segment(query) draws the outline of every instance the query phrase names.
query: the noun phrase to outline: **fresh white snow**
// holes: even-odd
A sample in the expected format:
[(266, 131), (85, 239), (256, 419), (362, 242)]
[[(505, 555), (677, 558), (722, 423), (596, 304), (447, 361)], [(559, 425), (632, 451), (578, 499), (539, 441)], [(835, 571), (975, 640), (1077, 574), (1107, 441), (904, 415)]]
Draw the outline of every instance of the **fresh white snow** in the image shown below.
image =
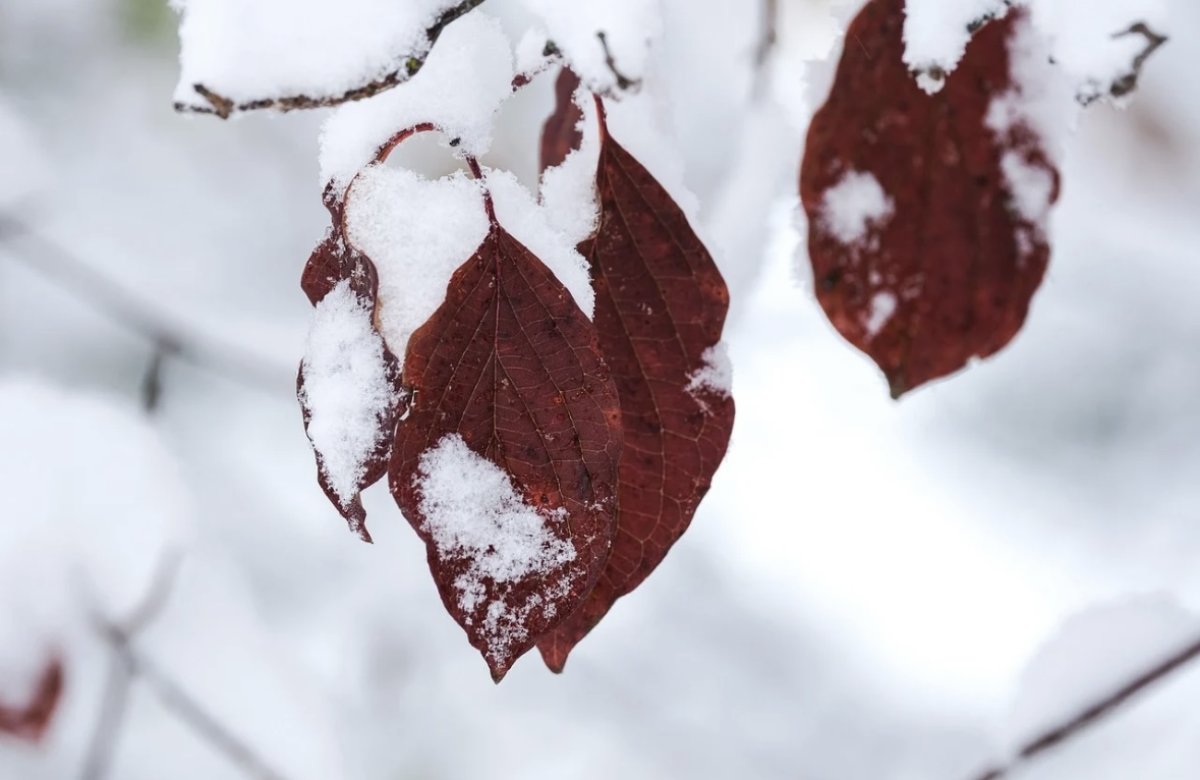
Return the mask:
[(503, 469), (472, 451), (460, 435), (449, 434), (420, 456), (416, 481), (424, 530), (430, 535), (441, 559), (466, 562), (466, 571), (454, 581), (459, 607), (468, 615), (484, 608), (483, 627), (493, 659), (502, 658), (513, 644), (527, 638), (522, 622), (530, 610), (546, 606), (541, 596), (535, 595), (518, 604), (499, 587), (532, 577), (547, 578), (570, 564), (577, 557), (573, 546), (561, 536), (568, 516), (564, 508), (542, 513), (525, 502), (516, 492), (510, 477)]
[(377, 149), (396, 132), (423, 123), (433, 123), (450, 140), (456, 141), (455, 152), (481, 156), (491, 147), (495, 114), (511, 92), (514, 64), (511, 45), (499, 22), (477, 10), (450, 25), (438, 40), (421, 71), (409, 81), (374, 97), (340, 106), (323, 125), (320, 142), (321, 184), (330, 181), (342, 186), (371, 161)]
[(687, 387), (688, 392), (694, 395), (704, 392), (713, 393), (719, 396), (727, 397), (732, 393), (733, 375), (733, 369), (729, 356), (727, 346), (724, 342), (719, 342), (703, 352), (704, 365), (691, 374)]
[(852, 170), (846, 172), (838, 182), (824, 193), (821, 211), (822, 224), (844, 245), (853, 245), (862, 242), (872, 228), (878, 228), (888, 220), (894, 211), (894, 203), (884, 190), (876, 177), (872, 173)]
[(423, 56), (430, 45), (424, 33), (441, 11), (454, 5), (457, 0), (341, 0), (335, 3), (321, 0), (171, 0), (182, 15), (180, 26), (180, 73), (175, 99), (189, 105), (206, 106), (206, 101), (192, 89), (197, 82), (236, 102), (293, 95), (325, 96), (341, 94), (403, 67), (410, 56)]
[(567, 201), (560, 202), (557, 217), (567, 229), (560, 229), (550, 222), (548, 209), (536, 201), (532, 193), (519, 182), (513, 173), (501, 170), (493, 170), (486, 173), (486, 183), (492, 194), (498, 219), (502, 226), (553, 271), (558, 280), (566, 287), (584, 314), (590, 319), (594, 310), (594, 296), (586, 260), (576, 250), (577, 243), (588, 234), (584, 226), (588, 218), (586, 200), (576, 201), (577, 208), (569, 217), (562, 212)]
[(1169, 596), (1160, 594), (1134, 596), (1088, 609), (1067, 618), (1055, 633), (1039, 650), (1022, 675), (1012, 707), (1007, 731), (1010, 744), (1014, 748), (1051, 727), (1064, 723), (1148, 670), (1200, 639), (1200, 618)]
[(590, 87), (600, 92), (608, 92), (617, 87), (617, 78), (608, 64), (598, 33), (604, 34), (617, 71), (626, 78), (636, 80), (643, 76), (647, 66), (652, 45), (662, 32), (662, 18), (659, 0), (574, 0), (570, 3), (559, 0), (522, 0), (523, 4), (540, 20), (549, 39), (554, 41), (572, 67)]
[(868, 337), (872, 338), (878, 334), (895, 313), (898, 303), (895, 293), (886, 290), (877, 292), (872, 297), (870, 303), (870, 309), (864, 324), (867, 332)]
[(906, 0), (904, 32), (905, 49), (904, 62), (917, 76), (918, 83), (925, 91), (931, 93), (939, 91), (944, 83), (945, 75), (954, 70), (963, 56), (972, 34), (970, 28), (972, 24), (992, 16), (1003, 15), (1008, 4), (1005, 0)]
[(349, 241), (373, 260), (379, 277), (378, 318), (380, 330), (394, 355), (404, 356), (411, 333), (428, 319), (443, 301), (452, 273), (475, 253), (488, 233), (489, 226), (480, 185), (463, 172), (431, 180), (405, 169), (373, 165), (359, 176), (349, 194), (346, 217)]
[(904, 33), (905, 46), (904, 61), (915, 74), (921, 87), (928, 92), (940, 91), (946, 77), (960, 62), (972, 35), (970, 25), (982, 19), (1002, 17), (1013, 7), (1027, 7), (1037, 31), (1047, 42), (1054, 61), (1072, 80), (1077, 96), (1084, 102), (1107, 96), (1113, 82), (1130, 72), (1134, 58), (1147, 46), (1146, 37), (1139, 35), (1122, 35), (1136, 23), (1144, 23), (1160, 33), (1167, 28), (1167, 0), (1113, 0), (1084, 4), (1065, 2), (1061, 0), (907, 0)]
[(319, 455), (322, 472), (344, 509), (356, 498), (369, 460), (389, 431), (380, 425), (380, 420), (396, 402), (395, 391), (388, 376), (384, 343), (374, 328), (371, 307), (351, 288), (349, 280), (342, 280), (316, 305), (303, 359), (304, 403), (309, 414), (308, 435)]

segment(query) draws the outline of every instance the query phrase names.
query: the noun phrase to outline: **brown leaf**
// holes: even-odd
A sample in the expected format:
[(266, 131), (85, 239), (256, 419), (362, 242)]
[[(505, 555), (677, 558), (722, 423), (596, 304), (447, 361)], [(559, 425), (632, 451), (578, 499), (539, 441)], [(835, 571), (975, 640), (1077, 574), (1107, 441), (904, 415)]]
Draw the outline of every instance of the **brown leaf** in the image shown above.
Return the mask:
[[(364, 453), (361, 473), (354, 491), (338, 490), (329, 472), (325, 456), (314, 446), (318, 469), (318, 481), (326, 495), (346, 520), (351, 530), (367, 542), (373, 541), (366, 527), (366, 515), (359, 493), (383, 477), (390, 459), (395, 427), (405, 405), (399, 362), (387, 348), (380, 335), (382, 370), (391, 391), (386, 409), (375, 415), (375, 447), (372, 452)], [(369, 312), (374, 328), (378, 281), (376, 270), (370, 259), (354, 248), (344, 239), (340, 204), (329, 202), (334, 224), (328, 235), (316, 248), (308, 260), (302, 276), (301, 285), (312, 304), (317, 307), (342, 281), (348, 280), (349, 286), (363, 308)], [(306, 433), (312, 436), (310, 428), (314, 410), (310, 407), (306, 364), (302, 363), (297, 378), (297, 396), (301, 405)]]
[(540, 144), (539, 171), (544, 172), (549, 168), (559, 166), (572, 151), (579, 148), (582, 142), (582, 134), (579, 124), (583, 117), (581, 109), (574, 101), (573, 96), (580, 83), (578, 76), (568, 67), (563, 66), (555, 82), (555, 107), (543, 126)]
[[(616, 466), (621, 444), (620, 411), (615, 387), (599, 353), (595, 330), (555, 275), (493, 219), (493, 228), (476, 253), (452, 277), (444, 303), (410, 339), (403, 374), (412, 394), (410, 414), (398, 427), (389, 480), (399, 506), (427, 545), (429, 563), (444, 604), (487, 661), (497, 682), (536, 639), (576, 609), (597, 579), (610, 551), (616, 513)], [(499, 502), (494, 489), (475, 485), (482, 470), (499, 467), (516, 496), (497, 512), (519, 509), (538, 526), (543, 550), (531, 550), (514, 536), (531, 529), (484, 506), (448, 510), (444, 473), (436, 491), (431, 485), (431, 453), (453, 453), (465, 488), (490, 491), (479, 503)], [(555, 553), (554, 560), (544, 560), (546, 548)]]
[[(1005, 158), (1045, 184), (1046, 206), (1058, 199), (1059, 176), (1036, 135), (1025, 124), (994, 132), (986, 120), (994, 99), (1020, 88), (1011, 77), (1009, 42), (1021, 13), (988, 23), (972, 40), (962, 61), (937, 95), (924, 94), (902, 64), (904, 0), (871, 0), (852, 23), (829, 99), (812, 120), (800, 181), (801, 198), (809, 219), (809, 248), (818, 299), (837, 331), (873, 358), (886, 375), (894, 397), (963, 367), (971, 358), (991, 355), (1006, 345), (1020, 329), (1047, 264), (1049, 248), (1037, 219), (1023, 214), (1006, 181)], [(879, 184), (891, 207), (847, 214), (831, 210), (830, 192), (854, 177), (870, 174)]]
[(29, 701), (15, 706), (0, 701), (0, 732), (28, 741), (37, 742), (44, 736), (60, 700), (63, 687), (64, 671), (61, 661), (55, 657), (45, 666)]
[(718, 269), (677, 204), (651, 174), (606, 132), (601, 108), (602, 135), (597, 180), (601, 216), (596, 234), (578, 248), (590, 263), (596, 299), (595, 320), (602, 351), (617, 383), (625, 441), (619, 466), (619, 517), (613, 552), (598, 583), (580, 610), (538, 644), (549, 668), (561, 671), (572, 648), (597, 624), (617, 599), (635, 589), (656, 567), (687, 528), (725, 453), (734, 420), (734, 403), (728, 393), (703, 381), (722, 358), (716, 353), (729, 303), (729, 293)]

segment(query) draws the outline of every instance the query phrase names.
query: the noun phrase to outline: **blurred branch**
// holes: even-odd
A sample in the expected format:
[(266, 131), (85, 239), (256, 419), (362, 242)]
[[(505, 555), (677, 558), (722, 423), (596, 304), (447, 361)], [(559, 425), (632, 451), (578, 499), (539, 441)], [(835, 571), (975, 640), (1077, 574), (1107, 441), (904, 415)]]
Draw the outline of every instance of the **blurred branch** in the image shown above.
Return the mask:
[(153, 346), (155, 352), (143, 384), (143, 405), (150, 409), (157, 405), (161, 391), (161, 369), (166, 358), (172, 356), (201, 369), (275, 396), (290, 382), (289, 375), (279, 368), (264, 364), (262, 358), (246, 351), (236, 344), (191, 331), (153, 303), (97, 270), (94, 266), (16, 217), (0, 213), (0, 242), (18, 238), (32, 250), (35, 257), (11, 250), (7, 254), (41, 276), (89, 303), (125, 327), (147, 339)]
[(133, 647), (134, 639), (161, 614), (171, 594), (183, 557), (177, 549), (164, 555), (141, 602), (121, 621), (105, 619), (93, 606), (93, 619), (100, 634), (110, 647), (111, 663), (98, 718), (83, 765), (81, 780), (103, 780), (108, 774), (113, 754), (126, 719), (130, 691), (135, 681), (143, 681), (155, 692), (160, 702), (216, 750), (224, 755), (249, 777), (259, 780), (284, 780), (283, 776), (271, 769), (257, 753), (205, 709), (155, 664)]
[(101, 701), (101, 708), (88, 746), (80, 776), (81, 780), (102, 780), (108, 773), (121, 731), (124, 727), (133, 675), (124, 657), (116, 652), (111, 652), (109, 669)]
[(172, 343), (156, 342), (150, 359), (143, 377), (141, 388), (141, 400), (143, 410), (148, 414), (152, 414), (158, 409), (163, 387), (162, 376), (162, 370), (167, 357), (179, 353), (179, 345)]
[[(127, 646), (133, 636), (149, 625), (161, 612), (171, 591), (182, 557), (178, 550), (171, 550), (162, 557), (155, 571), (148, 589), (141, 602), (121, 622), (101, 617), (98, 605), (93, 604), (90, 609), (97, 629), (111, 647), (109, 669), (102, 696), (100, 712), (84, 759), (81, 780), (101, 780), (106, 777), (124, 724), (135, 671), (126, 655), (118, 651), (118, 647)], [(95, 593), (95, 587), (84, 588), (83, 593)]]
[(755, 64), (760, 69), (765, 67), (778, 42), (779, 0), (762, 0), (762, 18), (760, 35), (755, 55)]
[(752, 95), (759, 100), (766, 92), (767, 86), (770, 82), (770, 71), (772, 57), (779, 43), (778, 31), (780, 11), (779, 0), (761, 0), (761, 12), (762, 16), (760, 33), (754, 56), (754, 80), (752, 90)]
[(1200, 638), (1134, 678), (1064, 722), (1056, 725), (1031, 739), (1020, 748), (1015, 757), (980, 774), (975, 780), (1001, 780), (1025, 764), (1067, 741), (1082, 734), (1086, 730), (1114, 712), (1151, 686), (1200, 657)]
[(313, 95), (301, 94), (262, 98), (241, 102), (236, 102), (201, 83), (193, 84), (194, 91), (206, 101), (207, 105), (198, 106), (177, 102), (174, 109), (181, 112), (209, 114), (225, 119), (237, 112), (268, 109), (284, 111), (330, 107), (375, 96), (409, 80), (420, 71), (438, 38), (451, 23), (478, 7), (485, 0), (463, 0), (456, 5), (443, 11), (425, 32), (429, 48), (422, 54), (409, 53), (397, 56), (394, 61), (401, 64), (379, 78), (337, 94), (329, 95)]
[(256, 780), (284, 780), (284, 776), (274, 771), (244, 742), (235, 735), (177, 684), (145, 657), (138, 654), (127, 645), (121, 649), (132, 673), (154, 689), (161, 703), (173, 712), (199, 735), (241, 769), (247, 776)]

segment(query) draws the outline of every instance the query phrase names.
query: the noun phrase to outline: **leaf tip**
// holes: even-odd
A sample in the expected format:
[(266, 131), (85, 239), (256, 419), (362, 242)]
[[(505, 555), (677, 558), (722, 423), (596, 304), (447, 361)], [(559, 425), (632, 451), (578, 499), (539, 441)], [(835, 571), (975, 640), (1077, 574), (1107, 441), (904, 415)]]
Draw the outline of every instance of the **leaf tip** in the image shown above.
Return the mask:
[(342, 512), (350, 531), (358, 536), (360, 540), (368, 544), (373, 544), (373, 539), (366, 525), (366, 514), (361, 502), (361, 496), (355, 496), (354, 500)]
[(547, 668), (555, 674), (562, 674), (570, 654), (571, 648), (564, 646), (562, 642), (554, 640), (538, 644), (538, 650)]
[(511, 663), (507, 662), (495, 662), (488, 660), (489, 668), (493, 683), (499, 685), (506, 676), (511, 667)]

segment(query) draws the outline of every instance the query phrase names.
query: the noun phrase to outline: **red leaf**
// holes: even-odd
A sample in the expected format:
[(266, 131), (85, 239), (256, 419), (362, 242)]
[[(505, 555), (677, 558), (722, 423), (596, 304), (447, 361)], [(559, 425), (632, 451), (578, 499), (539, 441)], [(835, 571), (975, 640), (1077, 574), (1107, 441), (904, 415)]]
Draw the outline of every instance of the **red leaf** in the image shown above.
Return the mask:
[(538, 643), (545, 662), (556, 671), (561, 671), (572, 648), (597, 624), (617, 599), (633, 590), (654, 570), (688, 526), (725, 453), (734, 420), (734, 404), (727, 392), (702, 382), (716, 357), (729, 302), (728, 290), (717, 267), (678, 206), (654, 177), (608, 134), (601, 117), (602, 134), (597, 183), (601, 215), (596, 235), (578, 248), (590, 263), (596, 298), (595, 321), (602, 351), (615, 379), (621, 403), (624, 443), (619, 468), (619, 519), (612, 555), (599, 581), (581, 609)]
[[(373, 434), (364, 452), (361, 444), (355, 460), (361, 460), (357, 474), (348, 480), (342, 470), (346, 467), (340, 463), (336, 475), (331, 468), (331, 453), (322, 451), (312, 428), (314, 413), (308, 362), (302, 363), (297, 380), (297, 395), (302, 407), (305, 429), (313, 443), (318, 467), (318, 480), (326, 495), (346, 520), (351, 530), (367, 542), (372, 542), (366, 526), (366, 514), (361, 501), (360, 492), (378, 481), (386, 473), (397, 422), (403, 411), (405, 397), (402, 386), (399, 362), (387, 348), (381, 336), (375, 331), (378, 342), (379, 369), (388, 388), (388, 399), (367, 415), (372, 418)], [(350, 245), (344, 238), (340, 204), (329, 202), (334, 224), (329, 234), (316, 248), (308, 260), (300, 284), (313, 305), (318, 306), (345, 280), (374, 331), (378, 280), (376, 270), (370, 259)]]
[[(536, 257), (493, 221), (493, 229), (474, 255), (453, 274), (443, 305), (410, 339), (403, 373), (413, 395), (409, 416), (398, 427), (389, 479), (397, 503), (427, 545), (429, 564), (445, 606), (485, 658), (497, 682), (538, 637), (575, 610), (593, 586), (609, 555), (616, 515), (616, 466), (621, 444), (620, 411), (615, 388), (598, 350), (595, 330), (558, 279)], [(484, 492), (464, 498), (454, 496), (454, 478), (466, 489)]]
[(5, 733), (27, 741), (37, 742), (44, 736), (60, 700), (63, 687), (64, 672), (61, 660), (53, 659), (45, 666), (29, 701), (15, 707), (0, 701), (0, 733)]
[(574, 93), (581, 83), (578, 77), (569, 67), (562, 67), (555, 83), (555, 108), (543, 126), (540, 144), (539, 171), (544, 172), (549, 168), (559, 166), (572, 151), (579, 148), (582, 142), (582, 134), (579, 124), (583, 116), (582, 111), (573, 99)]
[[(1045, 185), (1047, 207), (1058, 198), (1059, 175), (1034, 133), (1020, 124), (998, 133), (986, 121), (994, 99), (1020, 88), (1011, 77), (1009, 42), (1021, 13), (988, 23), (972, 40), (962, 61), (937, 95), (924, 94), (902, 64), (904, 0), (871, 0), (852, 23), (830, 97), (812, 121), (800, 181), (801, 198), (809, 218), (809, 248), (818, 299), (838, 332), (873, 358), (886, 375), (894, 397), (963, 367), (972, 357), (991, 355), (1007, 344), (1019, 330), (1047, 265), (1049, 249), (1036, 219), (1023, 214), (1007, 183), (1004, 161), (1016, 162)], [(844, 194), (860, 208), (838, 209), (829, 193)], [(868, 174), (882, 188), (872, 192)], [(881, 193), (891, 202), (882, 208)]]

